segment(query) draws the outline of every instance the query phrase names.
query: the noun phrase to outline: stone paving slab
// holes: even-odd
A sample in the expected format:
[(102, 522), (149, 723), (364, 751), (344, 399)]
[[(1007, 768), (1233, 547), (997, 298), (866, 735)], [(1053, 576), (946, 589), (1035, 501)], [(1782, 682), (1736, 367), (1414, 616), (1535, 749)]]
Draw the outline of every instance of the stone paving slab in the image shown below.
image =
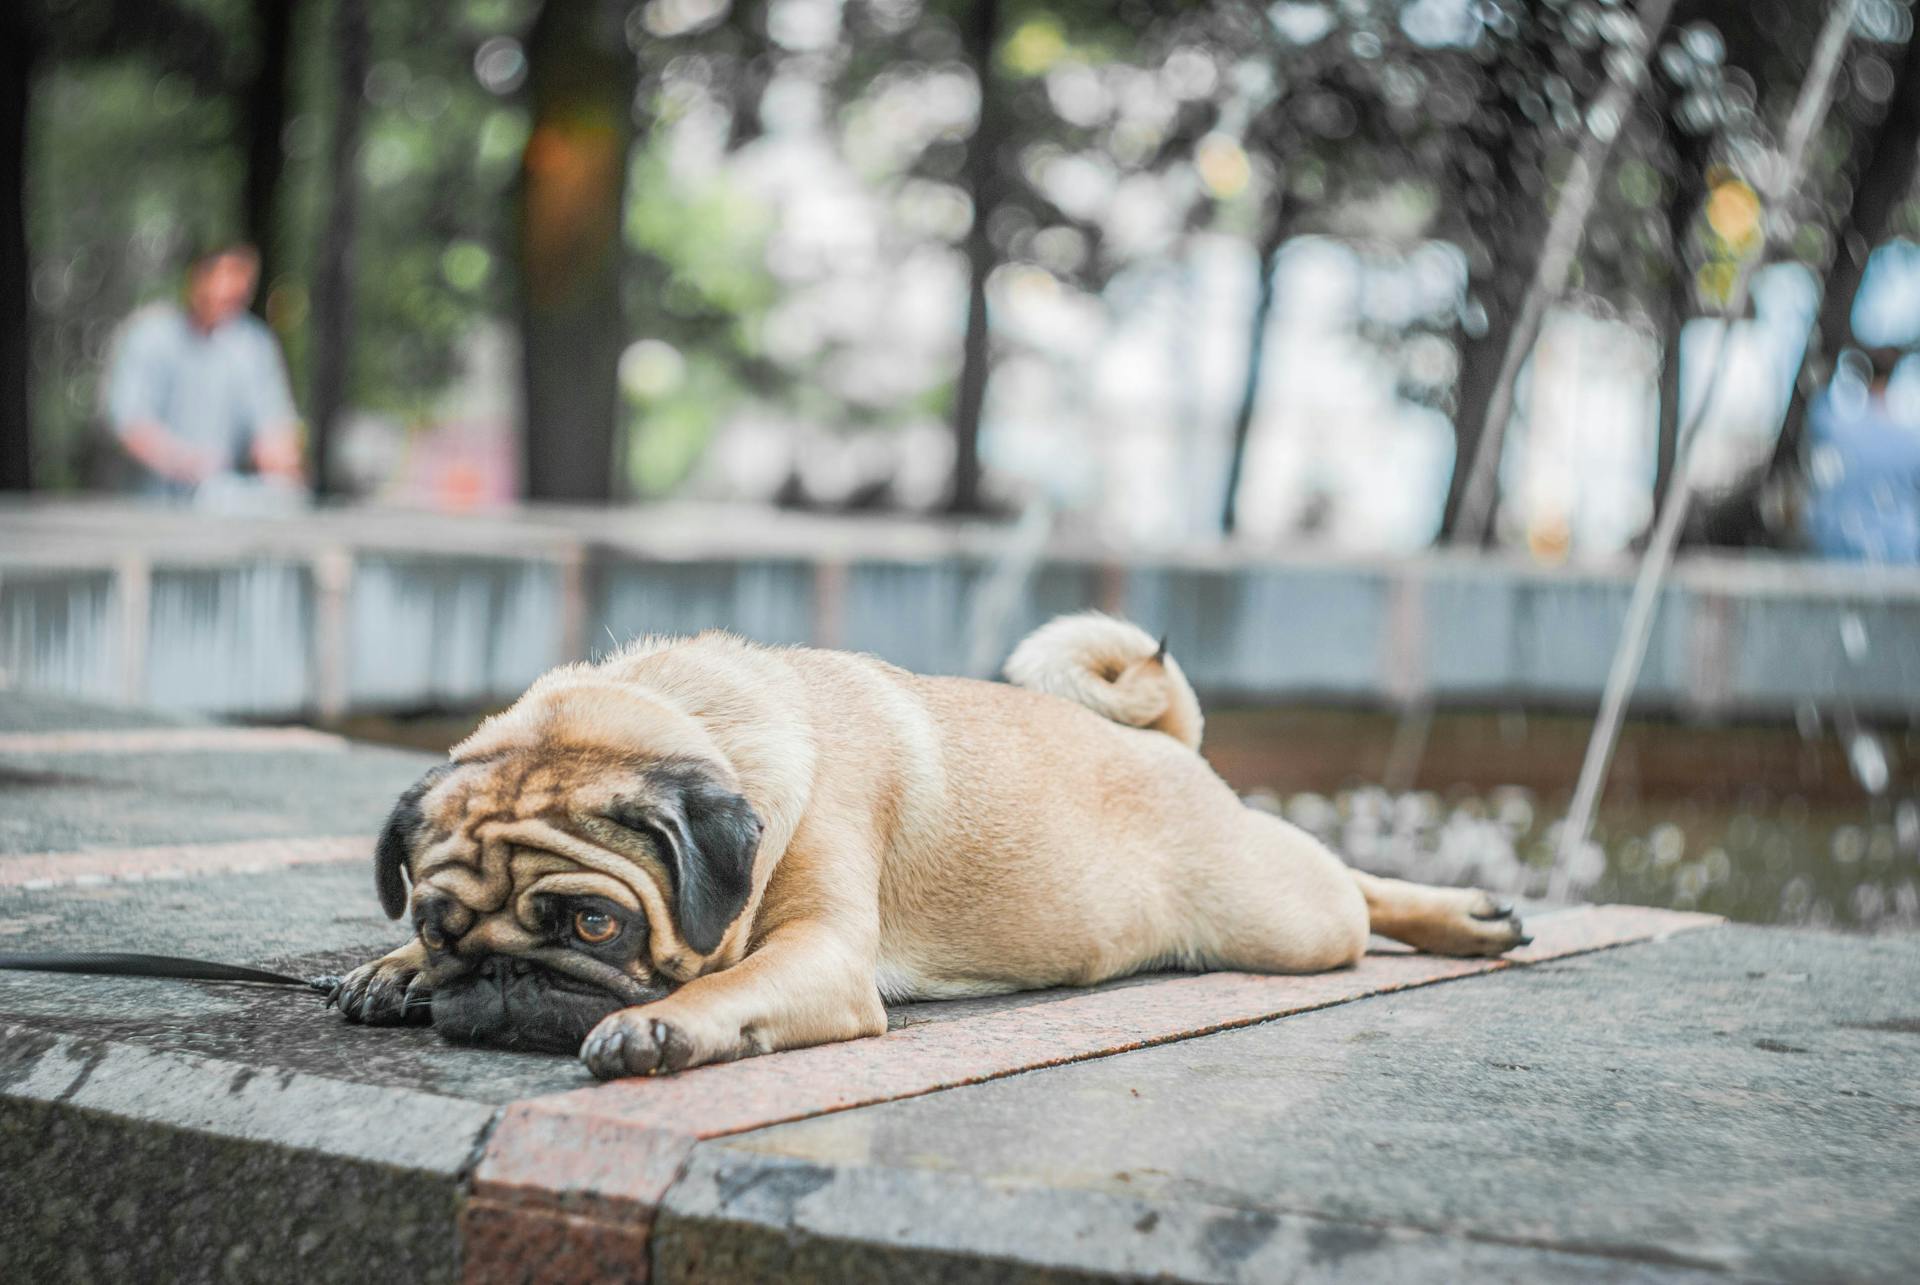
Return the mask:
[(1202, 1280), (1629, 1279), (1920, 1280), (1920, 942), (1732, 927), (1450, 985), (1379, 997), (1225, 1034), (698, 1144), (655, 1221), (655, 1269), (658, 1280), (999, 1279), (1015, 1263), (1029, 1279), (1075, 1279), (1086, 1273)]
[[(288, 1072), (337, 1078), (379, 1089), (423, 1091), (493, 1105), (584, 1086), (592, 1079), (574, 1059), (452, 1046), (426, 1028), (379, 1029), (347, 1025), (310, 993), (265, 986), (0, 973), (0, 1019), (58, 1034), (247, 1066), (267, 1076)], [(0, 949), (30, 951), (88, 948), (137, 950), (214, 959), (302, 976), (336, 973), (385, 953), (405, 940), (406, 929), (384, 917), (373, 890), (369, 840), (357, 861), (149, 884), (0, 892)]]
[(432, 756), (374, 747), (344, 748), (330, 737), (293, 745), (273, 728), (251, 740), (232, 736), (210, 749), (204, 737), (156, 749), (147, 730), (129, 734), (129, 748), (115, 753), (91, 738), (83, 751), (55, 750), (42, 735), (22, 749), (0, 744), (0, 881), (10, 856), (115, 848), (375, 834), (400, 791), (435, 761)]

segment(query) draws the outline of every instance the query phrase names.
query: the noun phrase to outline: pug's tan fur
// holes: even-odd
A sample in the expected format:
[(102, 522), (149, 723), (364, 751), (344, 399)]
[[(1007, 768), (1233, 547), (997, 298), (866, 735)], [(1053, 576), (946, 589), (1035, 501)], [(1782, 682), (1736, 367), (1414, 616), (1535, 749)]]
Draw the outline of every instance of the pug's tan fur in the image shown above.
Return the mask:
[[(647, 955), (628, 970), (634, 994), (671, 993), (613, 1012), (586, 1039), (580, 1055), (599, 1076), (647, 1073), (884, 1032), (883, 1000), (964, 996), (1098, 981), (1156, 966), (1298, 973), (1350, 966), (1364, 953), (1370, 929), (1431, 952), (1495, 955), (1524, 940), (1518, 922), (1483, 892), (1424, 887), (1352, 872), (1315, 839), (1280, 819), (1246, 807), (1198, 754), (1201, 713), (1177, 664), (1136, 627), (1100, 616), (1056, 620), (1025, 642), (1007, 666), (1018, 686), (914, 675), (865, 655), (756, 646), (721, 633), (643, 642), (601, 663), (556, 669), (452, 751), (452, 768), (419, 799), (420, 833), (406, 855), (416, 905), (424, 894), (453, 897), (458, 940), (437, 966), (417, 941), (354, 975), (359, 1017), (379, 1021), (409, 985), (433, 987), (487, 955), (517, 955), (563, 970), (584, 968), (537, 934), (527, 907), (536, 892), (599, 895), (645, 915), (652, 934)], [(692, 765), (749, 804), (761, 827), (742, 908), (710, 950), (687, 943), (675, 919), (675, 873), (658, 847), (602, 819), (618, 800), (645, 793), (650, 764)]]

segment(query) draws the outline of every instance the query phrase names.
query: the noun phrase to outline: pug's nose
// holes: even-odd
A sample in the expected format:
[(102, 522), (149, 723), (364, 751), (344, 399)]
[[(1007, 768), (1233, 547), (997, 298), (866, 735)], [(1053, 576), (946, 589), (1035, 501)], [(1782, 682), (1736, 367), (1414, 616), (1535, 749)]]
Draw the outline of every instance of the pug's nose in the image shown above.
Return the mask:
[(535, 970), (536, 965), (526, 959), (501, 955), (495, 955), (488, 958), (481, 970), (488, 976), (497, 980), (505, 980), (511, 977), (525, 976)]

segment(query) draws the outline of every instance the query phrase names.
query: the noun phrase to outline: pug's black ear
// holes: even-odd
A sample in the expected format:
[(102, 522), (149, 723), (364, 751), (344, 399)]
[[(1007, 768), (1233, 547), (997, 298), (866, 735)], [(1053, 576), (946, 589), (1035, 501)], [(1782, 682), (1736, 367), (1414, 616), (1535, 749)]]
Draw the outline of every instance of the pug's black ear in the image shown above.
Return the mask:
[(389, 918), (398, 919), (407, 906), (406, 872), (411, 850), (424, 821), (420, 806), (421, 800), (453, 770), (451, 764), (434, 767), (402, 794), (388, 817), (377, 842), (375, 858), (376, 886), (382, 907)]
[(717, 948), (730, 924), (741, 914), (751, 893), (753, 865), (764, 824), (745, 798), (722, 785), (701, 767), (675, 764), (652, 769), (647, 773), (652, 790), (646, 799), (614, 804), (607, 816), (617, 824), (650, 834), (664, 850), (673, 869), (675, 917), (682, 941), (704, 956)]

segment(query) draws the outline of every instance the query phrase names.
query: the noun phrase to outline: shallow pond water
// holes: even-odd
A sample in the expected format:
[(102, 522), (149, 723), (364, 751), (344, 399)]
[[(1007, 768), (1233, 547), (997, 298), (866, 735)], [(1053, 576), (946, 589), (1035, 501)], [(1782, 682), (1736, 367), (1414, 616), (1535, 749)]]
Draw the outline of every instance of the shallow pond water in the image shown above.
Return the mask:
[[(1577, 897), (1710, 912), (1747, 922), (1870, 930), (1920, 930), (1920, 797), (1877, 798), (1852, 806), (1757, 792), (1729, 807), (1681, 799), (1609, 804), (1570, 873)], [(1248, 800), (1309, 830), (1362, 869), (1426, 882), (1479, 886), (1515, 895), (1544, 896), (1557, 850), (1565, 797), (1546, 800), (1523, 787), (1500, 787), (1482, 792), (1391, 791), (1375, 786), (1358, 786), (1326, 793), (1253, 791)]]

